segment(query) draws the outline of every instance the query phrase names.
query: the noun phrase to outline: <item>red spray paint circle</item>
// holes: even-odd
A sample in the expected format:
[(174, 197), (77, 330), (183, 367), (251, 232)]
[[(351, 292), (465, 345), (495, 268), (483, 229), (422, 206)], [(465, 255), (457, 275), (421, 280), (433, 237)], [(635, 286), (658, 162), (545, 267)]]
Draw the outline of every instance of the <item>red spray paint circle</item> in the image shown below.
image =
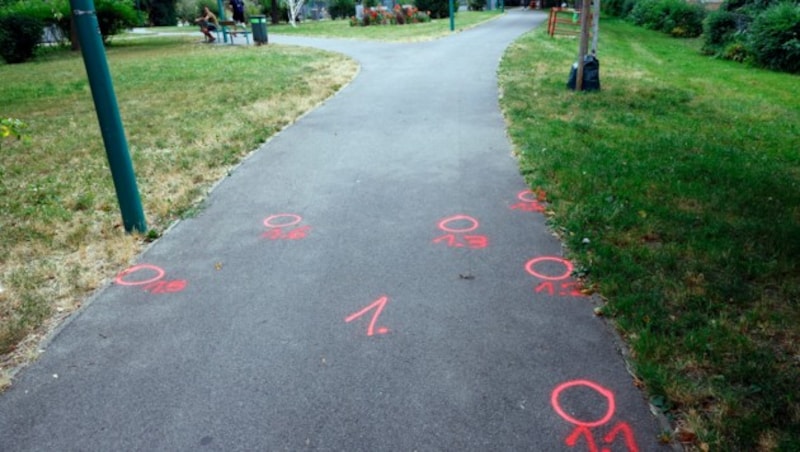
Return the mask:
[[(551, 404), (556, 412), (564, 419), (574, 425), (583, 426), (590, 428), (599, 426), (608, 422), (612, 417), (615, 411), (615, 401), (613, 393), (609, 390), (593, 382), (586, 380), (575, 380), (560, 384), (553, 392), (551, 396)], [(594, 421), (587, 421), (576, 419), (565, 412), (559, 401), (559, 397), (562, 391), (575, 386), (586, 386), (596, 391), (608, 400), (608, 405), (607, 411), (601, 419)]]
[[(561, 258), (548, 256), (544, 256), (542, 257), (534, 258), (527, 262), (525, 267), (528, 273), (535, 277), (545, 280), (560, 280), (565, 279), (571, 275), (573, 271), (573, 264), (567, 260)], [(552, 261), (564, 265), (565, 269), (563, 274), (556, 276), (550, 276), (539, 273), (533, 269), (535, 265), (544, 261)]]
[[(454, 215), (456, 216), (449, 217), (442, 220), (438, 223), (438, 227), (442, 230), (446, 232), (455, 233), (464, 233), (473, 231), (479, 227), (478, 221), (472, 217), (465, 215)], [(455, 228), (445, 226), (450, 223), (455, 221), (466, 221), (471, 223), (471, 227)]]
[[(165, 273), (163, 269), (154, 265), (148, 264), (139, 264), (122, 271), (118, 274), (115, 280), (117, 284), (125, 286), (133, 286), (149, 284), (162, 278)], [(124, 277), (141, 270), (153, 270), (157, 275), (147, 280), (137, 281), (126, 281)]]
[[(264, 226), (271, 228), (280, 228), (292, 226), (297, 224), (301, 222), (303, 218), (298, 215), (292, 214), (277, 214), (267, 217), (263, 222)], [(290, 219), (287, 222), (283, 223), (279, 221), (287, 221), (285, 220), (279, 220), (282, 218), (288, 218)], [(278, 219), (279, 223), (273, 223)]]
[[(530, 203), (533, 202), (538, 202), (537, 195), (531, 190), (525, 190), (518, 193), (517, 198), (521, 201)], [(528, 198), (529, 194), (533, 198)]]

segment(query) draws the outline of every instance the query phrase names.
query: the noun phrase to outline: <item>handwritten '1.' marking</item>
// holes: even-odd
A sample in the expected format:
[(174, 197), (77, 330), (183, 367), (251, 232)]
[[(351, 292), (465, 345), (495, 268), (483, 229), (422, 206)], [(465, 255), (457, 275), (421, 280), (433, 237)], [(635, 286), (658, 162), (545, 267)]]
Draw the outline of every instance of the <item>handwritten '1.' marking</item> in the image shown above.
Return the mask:
[[(367, 336), (373, 336), (376, 331), (375, 326), (377, 320), (388, 301), (388, 296), (382, 296), (366, 307), (350, 315), (345, 318), (345, 322), (348, 323), (362, 316), (371, 310), (375, 310), (370, 321), (367, 331)], [(385, 327), (380, 327), (376, 330), (378, 334), (387, 334), (390, 330)]]

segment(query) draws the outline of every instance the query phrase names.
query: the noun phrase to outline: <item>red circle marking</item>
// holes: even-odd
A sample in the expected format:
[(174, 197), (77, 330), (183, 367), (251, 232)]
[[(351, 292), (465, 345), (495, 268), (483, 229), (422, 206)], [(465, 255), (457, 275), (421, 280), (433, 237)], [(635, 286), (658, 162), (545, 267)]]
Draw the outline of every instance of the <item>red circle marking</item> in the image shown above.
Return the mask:
[[(122, 271), (118, 274), (115, 280), (117, 284), (127, 286), (132, 286), (148, 284), (161, 279), (165, 273), (163, 269), (154, 265), (148, 264), (139, 264)], [(144, 269), (148, 269), (156, 272), (156, 276), (146, 280), (138, 281), (127, 281), (123, 278), (133, 273)]]
[(379, 329), (378, 327), (377, 333), (382, 334), (387, 334), (389, 331), (389, 329), (385, 327), (380, 327)]
[[(544, 257), (535, 258), (527, 262), (526, 267), (527, 272), (535, 277), (545, 280), (560, 280), (565, 279), (571, 275), (573, 271), (573, 264), (567, 260), (561, 258), (548, 256), (542, 256)], [(553, 261), (561, 264), (565, 266), (565, 271), (562, 275), (554, 276), (549, 276), (541, 274), (535, 271), (533, 267), (538, 263), (543, 261)]]
[[(593, 382), (586, 380), (575, 380), (558, 385), (551, 395), (551, 404), (556, 412), (565, 420), (575, 425), (588, 427), (589, 428), (600, 426), (608, 422), (614, 414), (615, 408), (615, 401), (613, 393), (609, 390)], [(599, 420), (591, 422), (579, 420), (567, 414), (561, 406), (558, 399), (561, 392), (566, 389), (575, 386), (586, 386), (596, 391), (608, 400), (608, 408), (606, 414)]]
[[(527, 202), (538, 202), (537, 195), (531, 190), (526, 190), (519, 192), (517, 196), (520, 201)], [(527, 195), (532, 195), (533, 197), (532, 199), (528, 199)]]
[[(464, 233), (473, 231), (479, 227), (478, 221), (472, 217), (465, 215), (457, 215), (443, 219), (439, 222), (438, 227), (442, 230), (446, 232), (455, 233)], [(454, 221), (458, 221), (460, 220), (464, 220), (472, 223), (472, 226), (467, 228), (457, 229), (447, 227), (446, 224)]]
[[(301, 222), (303, 218), (298, 215), (292, 214), (275, 214), (277, 215), (272, 215), (264, 219), (263, 223), (266, 227), (271, 228), (279, 228), (292, 226), (297, 224)], [(273, 224), (272, 221), (283, 217), (289, 217), (293, 219), (286, 223)]]

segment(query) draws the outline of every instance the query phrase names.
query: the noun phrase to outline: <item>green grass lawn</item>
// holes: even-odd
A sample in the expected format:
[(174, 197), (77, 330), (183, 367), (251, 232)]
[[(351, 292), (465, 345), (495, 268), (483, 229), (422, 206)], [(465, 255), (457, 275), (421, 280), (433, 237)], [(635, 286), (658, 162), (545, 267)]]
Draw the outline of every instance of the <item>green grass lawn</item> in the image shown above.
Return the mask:
[[(267, 24), (268, 34), (275, 34), (298, 35), (316, 37), (390, 41), (416, 41), (433, 39), (445, 36), (451, 33), (449, 19), (435, 19), (427, 23), (410, 24), (399, 26), (350, 26), (349, 20), (341, 19), (337, 20), (307, 21), (299, 22), (295, 28), (286, 23), (282, 23), (277, 25)], [(454, 22), (456, 32), (473, 27), (483, 22), (499, 17), (502, 13), (495, 11), (461, 11), (457, 13)], [(158, 27), (146, 28), (150, 32), (192, 33), (201, 36), (196, 26), (187, 27)]]
[(599, 52), (602, 92), (575, 94), (564, 87), (577, 51), (576, 40), (548, 38), (542, 28), (528, 35), (509, 48), (501, 64), (502, 105), (510, 124), (510, 133), (521, 160), (521, 170), (531, 185), (548, 193), (551, 226), (563, 236), (578, 264), (576, 272), (607, 301), (601, 312), (613, 320), (630, 345), (636, 374), (651, 396), (651, 402), (673, 418), (678, 427), (678, 438), (706, 451), (800, 450), (800, 101), (800, 78), (699, 56), (699, 42), (676, 40), (613, 20), (601, 22)]

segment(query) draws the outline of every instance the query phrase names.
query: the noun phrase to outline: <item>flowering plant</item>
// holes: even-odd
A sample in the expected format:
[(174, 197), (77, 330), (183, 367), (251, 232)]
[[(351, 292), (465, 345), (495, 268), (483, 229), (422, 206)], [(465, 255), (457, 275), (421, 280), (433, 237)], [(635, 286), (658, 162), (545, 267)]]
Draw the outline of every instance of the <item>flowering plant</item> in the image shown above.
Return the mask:
[(402, 6), (398, 4), (391, 11), (382, 6), (374, 8), (365, 8), (363, 11), (363, 16), (360, 20), (355, 17), (351, 17), (349, 25), (353, 26), (386, 25), (400, 25), (427, 22), (431, 21), (429, 13), (421, 12), (414, 6), (408, 5)]

